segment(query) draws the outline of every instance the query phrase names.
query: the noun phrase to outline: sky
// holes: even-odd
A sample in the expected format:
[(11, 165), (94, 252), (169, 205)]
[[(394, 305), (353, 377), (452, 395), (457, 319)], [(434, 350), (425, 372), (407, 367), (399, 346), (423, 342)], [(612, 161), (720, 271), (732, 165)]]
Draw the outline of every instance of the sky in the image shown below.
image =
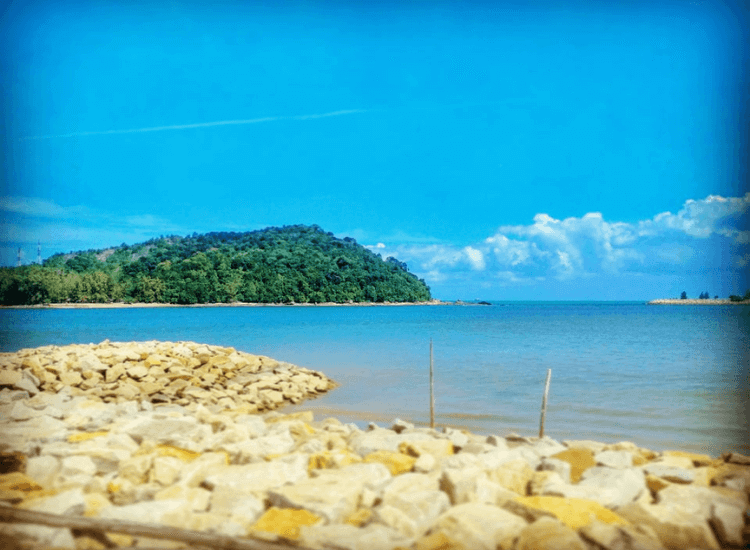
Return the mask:
[(38, 241), (44, 258), (57, 253), (139, 243), (154, 237), (220, 231), (249, 231), (272, 226), (316, 224), (339, 237), (352, 237), (384, 258), (394, 255), (428, 283), (434, 297), (449, 300), (645, 300), (665, 297), (742, 294), (750, 287), (750, 194), (747, 157), (750, 143), (749, 5), (741, 0), (492, 2), (367, 2), (363, 1), (249, 2), (35, 0), (0, 4), (1, 141), (0, 266), (15, 266), (19, 247), (23, 263), (36, 262)]

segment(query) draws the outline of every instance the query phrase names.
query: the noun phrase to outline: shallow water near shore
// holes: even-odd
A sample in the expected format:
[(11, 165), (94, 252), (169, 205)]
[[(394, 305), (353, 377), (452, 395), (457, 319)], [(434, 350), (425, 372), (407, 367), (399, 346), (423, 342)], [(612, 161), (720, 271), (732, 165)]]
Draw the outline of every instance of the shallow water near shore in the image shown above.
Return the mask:
[(434, 341), (436, 423), (467, 428), (479, 433), (536, 435), (546, 368), (553, 369), (545, 433), (556, 439), (591, 439), (606, 442), (629, 440), (653, 449), (685, 449), (716, 455), (730, 449), (748, 454), (750, 443), (748, 416), (750, 350), (750, 307), (648, 306), (639, 302), (499, 302), (491, 306), (316, 307), (80, 309), (0, 310), (0, 351), (54, 344), (149, 340), (185, 340), (224, 345), (325, 372), (342, 386), (319, 399), (296, 406), (364, 425), (371, 420), (384, 424), (396, 417), (419, 423), (429, 422), (429, 339)]

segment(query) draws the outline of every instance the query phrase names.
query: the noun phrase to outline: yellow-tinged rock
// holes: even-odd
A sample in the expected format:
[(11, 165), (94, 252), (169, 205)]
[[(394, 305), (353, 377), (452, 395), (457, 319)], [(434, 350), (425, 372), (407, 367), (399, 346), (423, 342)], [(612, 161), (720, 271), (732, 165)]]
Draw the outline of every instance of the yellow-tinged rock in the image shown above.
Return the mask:
[(344, 521), (344, 523), (350, 524), (356, 527), (361, 527), (368, 523), (374, 515), (371, 509), (367, 508), (361, 508), (347, 517)]
[(12, 386), (20, 381), (22, 377), (21, 371), (14, 371), (6, 370), (4, 371), (0, 371), (0, 385), (8, 385)]
[(674, 457), (687, 458), (691, 460), (694, 466), (698, 467), (701, 466), (708, 466), (714, 464), (714, 459), (706, 454), (700, 454), (682, 451), (664, 451), (661, 456), (668, 457)]
[(306, 510), (298, 509), (283, 509), (272, 507), (265, 512), (255, 524), (251, 527), (251, 531), (261, 531), (275, 534), (287, 539), (294, 540), (298, 540), (300, 536), (300, 527), (305, 526), (314, 525), (321, 521), (321, 517)]
[(503, 465), (489, 472), (489, 479), (500, 485), (506, 489), (513, 491), (520, 495), (525, 496), (535, 473), (525, 460), (519, 459), (502, 464)]
[(442, 532), (438, 530), (438, 532), (425, 536), (417, 541), (414, 546), (414, 550), (466, 550), (462, 544), (453, 540)]
[(76, 371), (68, 371), (59, 373), (59, 378), (62, 383), (69, 386), (75, 386), (80, 385), (83, 379), (80, 373)]
[(20, 472), (13, 472), (5, 474), (0, 474), (0, 501), (14, 501), (50, 495), (53, 491), (47, 491), (33, 479), (25, 474)]
[(420, 440), (411, 442), (407, 441), (400, 443), (399, 448), (400, 452), (417, 458), (424, 454), (430, 454), (436, 458), (448, 456), (454, 454), (453, 443), (447, 439), (434, 439), (432, 440)]
[(657, 476), (651, 475), (647, 475), (645, 480), (648, 488), (653, 495), (655, 495), (660, 491), (665, 488), (673, 484)]
[(362, 462), (362, 459), (356, 454), (346, 451), (323, 451), (310, 456), (308, 464), (308, 470), (340, 468), (352, 464)]
[(544, 517), (527, 526), (522, 530), (514, 547), (515, 550), (586, 550), (587, 547), (575, 531), (566, 525), (550, 517)]
[(549, 496), (531, 496), (529, 497), (517, 497), (514, 501), (524, 506), (550, 512), (564, 524), (574, 530), (589, 524), (596, 519), (608, 524), (629, 525), (628, 521), (594, 501), (584, 499)]
[(596, 466), (596, 462), (592, 451), (584, 448), (571, 448), (554, 455), (550, 458), (554, 458), (568, 462), (571, 466), (571, 483), (575, 484), (579, 482), (582, 474), (586, 469)]
[(106, 495), (99, 493), (84, 493), (85, 506), (84, 517), (98, 517), (102, 509), (112, 506), (112, 503)]
[(411, 471), (417, 458), (400, 453), (384, 450), (380, 450), (369, 454), (362, 460), (366, 463), (380, 463), (385, 465), (390, 471), (393, 476)]
[(72, 443), (77, 442), (81, 442), (90, 440), (99, 437), (105, 436), (110, 433), (106, 431), (98, 431), (96, 432), (86, 432), (76, 433), (68, 436), (68, 442)]
[(150, 356), (143, 361), (143, 365), (147, 368), (149, 368), (153, 366), (158, 366), (162, 365), (162, 361), (156, 357)]

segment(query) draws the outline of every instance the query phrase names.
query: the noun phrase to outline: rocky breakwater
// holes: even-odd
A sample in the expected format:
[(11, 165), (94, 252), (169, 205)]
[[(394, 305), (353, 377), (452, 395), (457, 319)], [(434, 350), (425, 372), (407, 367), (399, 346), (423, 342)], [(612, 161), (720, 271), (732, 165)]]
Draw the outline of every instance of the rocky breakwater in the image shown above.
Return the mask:
[[(336, 384), (321, 373), (274, 360), (267, 357), (238, 352), (233, 348), (185, 342), (174, 343), (157, 341), (120, 343), (105, 341), (99, 344), (41, 347), (0, 354), (0, 387), (25, 391), (31, 396), (44, 392), (58, 393), (67, 388), (72, 396), (87, 396), (97, 401), (109, 402), (146, 401), (155, 404), (173, 403), (180, 405), (200, 403), (212, 410), (231, 409), (249, 413), (276, 409), (288, 403), (296, 403), (332, 389)], [(11, 420), (25, 420), (24, 415), (39, 416), (30, 411), (24, 412), (22, 403), (9, 412)]]
[[(655, 452), (627, 442), (613, 444), (506, 436), (481, 436), (452, 429), (434, 430), (396, 421), (388, 428), (372, 425), (366, 430), (331, 418), (315, 421), (310, 411), (284, 415), (279, 412), (249, 413), (241, 406), (222, 408), (219, 396), (215, 403), (131, 401), (121, 396), (81, 394), (82, 389), (64, 385), (55, 394), (19, 388), (22, 379), (0, 389), (2, 465), (7, 472), (0, 475), (0, 518), (17, 513), (44, 512), (95, 522), (125, 521), (159, 525), (172, 537), (200, 532), (207, 537), (231, 537), (249, 549), (253, 541), (319, 549), (566, 549), (589, 550), (741, 548), (748, 544), (748, 493), (750, 489), (750, 458), (730, 452), (718, 458), (676, 451)], [(0, 545), (92, 549), (120, 546), (179, 548), (187, 543), (91, 529), (34, 526), (17, 522), (0, 524)]]

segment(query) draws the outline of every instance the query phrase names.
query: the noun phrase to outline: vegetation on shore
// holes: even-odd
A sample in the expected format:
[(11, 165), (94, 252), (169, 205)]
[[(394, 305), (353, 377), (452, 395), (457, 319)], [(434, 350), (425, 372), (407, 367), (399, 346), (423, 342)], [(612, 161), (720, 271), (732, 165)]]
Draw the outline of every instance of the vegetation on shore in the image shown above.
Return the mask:
[(424, 281), (408, 271), (407, 265), (390, 256), (385, 260), (350, 238), (339, 239), (317, 226), (294, 225), (242, 233), (224, 232), (163, 237), (131, 246), (125, 244), (105, 250), (92, 250), (52, 256), (41, 265), (30, 265), (13, 268), (0, 268), (0, 305), (28, 305), (50, 303), (79, 303), (132, 302), (184, 304), (245, 302), (274, 303), (420, 302), (431, 300), (430, 290)]

